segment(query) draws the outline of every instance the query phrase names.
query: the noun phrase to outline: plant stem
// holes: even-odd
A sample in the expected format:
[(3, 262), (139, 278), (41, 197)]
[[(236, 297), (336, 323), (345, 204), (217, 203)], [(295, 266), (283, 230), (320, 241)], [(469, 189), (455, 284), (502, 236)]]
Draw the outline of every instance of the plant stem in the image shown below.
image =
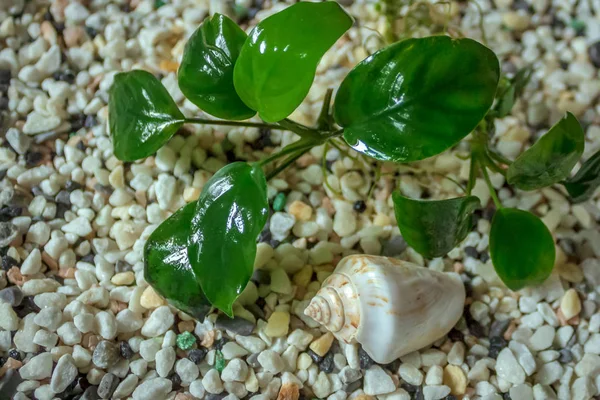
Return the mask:
[(341, 195), (341, 192), (340, 192), (336, 190), (329, 184), (328, 180), (327, 161), (326, 156), (327, 158), (327, 153), (329, 149), (330, 141), (326, 141), (324, 144), (323, 154), (322, 159), (321, 166), (322, 172), (324, 179), (324, 183), (329, 190), (333, 193), (337, 195)]
[(495, 172), (498, 173), (503, 174), (501, 175), (506, 176), (506, 170), (505, 170), (496, 164), (494, 160), (490, 157), (488, 153), (486, 152), (487, 153), (483, 153), (484, 163), (485, 165)]
[(489, 154), (490, 158), (502, 164), (507, 165), (511, 165), (512, 161), (498, 153), (494, 150), (490, 148), (487, 148), (488, 156)]
[(302, 139), (289, 145), (285, 147), (279, 151), (259, 161), (258, 164), (261, 167), (284, 156), (295, 152), (301, 150), (307, 149), (309, 150), (317, 144), (317, 143), (306, 141)]
[(198, 124), (215, 125), (228, 126), (251, 127), (273, 129), (287, 129), (282, 126), (276, 124), (260, 123), (237, 121), (215, 120), (199, 118), (187, 118), (182, 121), (186, 123)]
[(497, 195), (496, 191), (491, 182), (487, 169), (485, 165), (481, 165), (481, 170), (493, 201), (497, 209), (501, 209), (502, 205)]
[(317, 121), (317, 125), (319, 129), (323, 130), (327, 130), (331, 128), (330, 109), (331, 100), (333, 92), (333, 88), (328, 88), (324, 97), (323, 104)]
[(305, 139), (317, 140), (322, 136), (318, 130), (308, 127), (286, 118), (286, 119), (280, 121), (277, 123), (285, 129), (293, 132), (297, 134), (302, 138)]
[(470, 167), (468, 185), (467, 183), (466, 193), (467, 195), (471, 195), (472, 190), (475, 184), (477, 175), (477, 159), (474, 152), (471, 155)]
[(312, 148), (312, 146), (307, 148), (301, 149), (287, 158), (278, 166), (273, 170), (266, 175), (266, 180), (269, 181), (292, 164), (298, 159)]

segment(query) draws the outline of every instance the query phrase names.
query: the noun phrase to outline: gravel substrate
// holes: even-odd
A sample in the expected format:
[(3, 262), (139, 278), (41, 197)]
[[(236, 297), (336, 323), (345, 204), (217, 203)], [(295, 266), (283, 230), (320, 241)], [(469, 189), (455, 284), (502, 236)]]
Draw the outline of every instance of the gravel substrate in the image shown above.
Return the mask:
[[(558, 242), (555, 271), (543, 286), (511, 293), (498, 279), (489, 260), (488, 242), (492, 205), (479, 212), (477, 226), (461, 246), (442, 259), (426, 260), (405, 245), (396, 226), (390, 194), (395, 188), (412, 197), (452, 197), (461, 193), (444, 175), (462, 181), (468, 178), (469, 163), (450, 153), (410, 166), (384, 165), (371, 193), (376, 168), (354, 153), (344, 154), (333, 148), (316, 148), (268, 185), (273, 212), (258, 245), (255, 276), (235, 307), (235, 320), (214, 313), (199, 322), (169, 306), (144, 281), (142, 255), (144, 241), (158, 224), (181, 206), (196, 199), (210, 175), (230, 160), (256, 159), (296, 139), (290, 132), (188, 126), (154, 156), (133, 165), (115, 159), (107, 130), (107, 93), (115, 73), (141, 67), (157, 74), (187, 116), (200, 113), (179, 91), (175, 73), (184, 43), (208, 12), (237, 13), (245, 27), (286, 6), (283, 2), (236, 0), (235, 8), (220, 0), (103, 0), (77, 1), (1, 0), (0, 5), (0, 103), (2, 142), (0, 149), (0, 399), (208, 399), (294, 400), (315, 398), (333, 400), (483, 399), (490, 400), (590, 399), (600, 394), (600, 242), (598, 196), (584, 204), (572, 206), (558, 187), (528, 193), (510, 190), (500, 175), (491, 176), (503, 203), (540, 214)], [(482, 40), (480, 25), (484, 26), (488, 45), (498, 53), (506, 74), (531, 63), (537, 69), (513, 116), (498, 121), (495, 135), (498, 151), (511, 159), (568, 110), (578, 117), (586, 129), (586, 158), (600, 148), (600, 79), (600, 1), (481, 0), (482, 24), (477, 3), (452, 3), (449, 31)], [(340, 343), (301, 312), (341, 257), (357, 252), (395, 256), (433, 269), (460, 272), (468, 292), (464, 316), (446, 338), (387, 365), (376, 365), (359, 346)], [(375, 1), (342, 1), (359, 21), (324, 59), (308, 99), (290, 118), (312, 124), (327, 87), (336, 87), (352, 66), (384, 43), (374, 30), (386, 31), (386, 19), (378, 14)], [(478, 180), (474, 191), (486, 205), (491, 202), (483, 180)], [(415, 35), (428, 35), (427, 26), (411, 27)], [(446, 9), (439, 5), (433, 19), (445, 17)], [(410, 15), (419, 15), (424, 10), (415, 5)]]

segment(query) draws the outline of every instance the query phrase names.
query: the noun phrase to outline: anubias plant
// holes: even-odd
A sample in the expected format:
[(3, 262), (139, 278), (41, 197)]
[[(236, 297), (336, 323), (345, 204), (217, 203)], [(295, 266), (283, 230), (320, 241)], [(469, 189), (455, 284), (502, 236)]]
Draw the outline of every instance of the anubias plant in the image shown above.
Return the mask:
[[(257, 238), (268, 220), (267, 182), (312, 148), (342, 138), (352, 149), (376, 160), (406, 163), (425, 159), (450, 149), (470, 134), (470, 173), (464, 197), (439, 200), (410, 199), (397, 192), (393, 194), (397, 222), (404, 239), (424, 257), (440, 257), (456, 247), (473, 227), (473, 214), (481, 202), (472, 193), (476, 177), (483, 176), (497, 210), (491, 223), (490, 250), (493, 265), (503, 282), (513, 290), (543, 282), (550, 275), (555, 259), (554, 239), (542, 221), (530, 212), (503, 207), (490, 181), (489, 170), (505, 175), (507, 182), (520, 190), (534, 190), (562, 182), (574, 202), (588, 199), (599, 184), (600, 154), (593, 155), (572, 178), (570, 174), (584, 151), (584, 134), (575, 117), (569, 113), (515, 160), (507, 160), (489, 145), (495, 119), (508, 115), (532, 73), (526, 68), (510, 79), (500, 78), (499, 60), (490, 49), (468, 38), (454, 39), (445, 35), (407, 39), (387, 46), (359, 63), (340, 84), (331, 109), (332, 89), (327, 92), (316, 128), (305, 126), (286, 118), (300, 105), (313, 83), (317, 65), (327, 50), (352, 26), (353, 20), (336, 2), (299, 2), (263, 20), (247, 35), (232, 19), (217, 14), (205, 20), (187, 42), (178, 73), (178, 84), (184, 95), (206, 113), (221, 119), (186, 118), (157, 78), (149, 72), (138, 70), (117, 74), (110, 92), (109, 121), (116, 156), (123, 161), (133, 161), (152, 155), (186, 123), (269, 128), (294, 131), (301, 139), (258, 162), (234, 162), (222, 168), (206, 183), (198, 199), (176, 212), (151, 234), (145, 246), (145, 275), (148, 282), (174, 305), (199, 318), (214, 306), (232, 317), (232, 305), (248, 283), (253, 270)], [(247, 122), (257, 113), (264, 122)]]

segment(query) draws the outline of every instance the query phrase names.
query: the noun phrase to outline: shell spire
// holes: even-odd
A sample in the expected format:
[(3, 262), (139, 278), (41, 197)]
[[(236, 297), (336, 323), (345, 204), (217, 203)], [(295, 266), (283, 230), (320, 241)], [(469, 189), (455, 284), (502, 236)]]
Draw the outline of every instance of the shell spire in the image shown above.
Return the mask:
[(456, 274), (447, 274), (435, 271), (396, 259), (376, 256), (352, 255), (341, 260), (333, 273), (324, 281), (322, 286), (305, 310), (304, 313), (333, 333), (337, 338), (348, 343), (358, 342), (374, 361), (381, 363), (389, 363), (399, 357), (426, 346), (443, 337), (456, 323), (461, 317), (465, 298), (464, 286)]

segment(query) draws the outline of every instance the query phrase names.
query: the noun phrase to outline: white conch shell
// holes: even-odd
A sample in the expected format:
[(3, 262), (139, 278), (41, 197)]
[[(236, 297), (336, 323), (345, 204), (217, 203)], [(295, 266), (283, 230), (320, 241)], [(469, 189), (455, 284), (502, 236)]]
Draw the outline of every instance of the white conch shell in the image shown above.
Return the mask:
[(465, 298), (465, 290), (460, 278), (455, 274), (442, 273), (407, 262), (387, 257), (360, 255), (350, 255), (341, 260), (332, 274), (324, 281), (322, 286), (305, 310), (305, 314), (326, 327), (339, 339), (347, 343), (360, 343), (369, 356), (378, 363), (386, 364), (404, 355), (429, 345), (442, 337), (452, 329), (462, 315)]

